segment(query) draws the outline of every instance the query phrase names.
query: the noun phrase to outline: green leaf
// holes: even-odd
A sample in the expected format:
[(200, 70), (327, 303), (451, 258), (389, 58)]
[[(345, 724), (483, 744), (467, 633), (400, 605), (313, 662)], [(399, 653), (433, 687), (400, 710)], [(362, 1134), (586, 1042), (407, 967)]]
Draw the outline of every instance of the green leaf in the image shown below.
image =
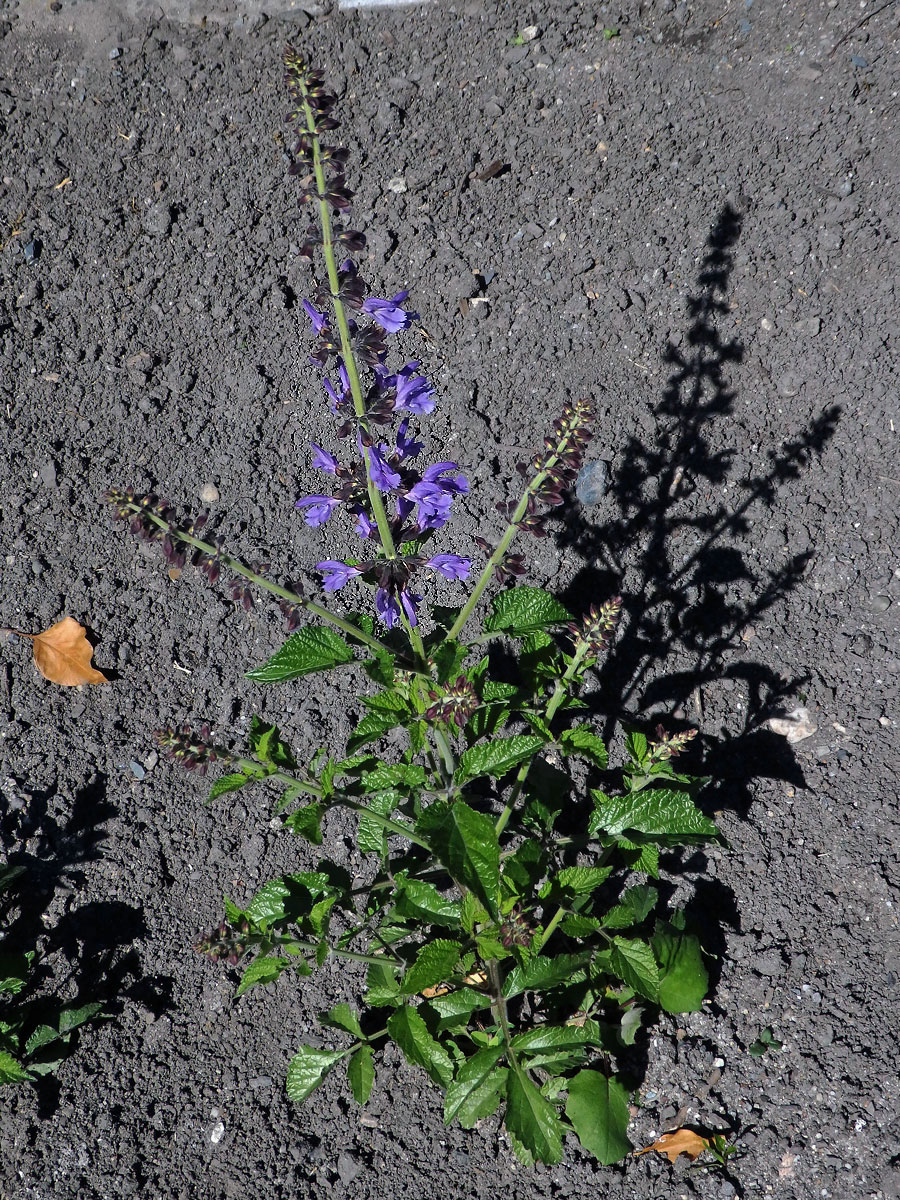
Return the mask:
[(493, 737), (507, 722), (511, 715), (509, 705), (505, 702), (484, 703), (477, 708), (470, 718), (465, 727), (465, 733), (468, 741), (477, 741), (485, 737)]
[(668, 922), (658, 921), (652, 944), (659, 966), (660, 979), (659, 988), (659, 1003), (666, 1012), (677, 1013), (699, 1011), (708, 990), (709, 981), (699, 941), (696, 936), (690, 934)]
[(491, 612), (485, 622), (484, 628), (488, 632), (507, 632), (513, 636), (519, 636), (563, 622), (571, 621), (572, 617), (566, 608), (550, 593), (542, 589), (528, 586), (520, 586), (499, 593), (491, 602)]
[(325, 1027), (338, 1029), (346, 1032), (359, 1039), (363, 1039), (364, 1037), (357, 1015), (350, 1005), (345, 1003), (339, 1003), (330, 1009), (327, 1013), (319, 1014), (320, 1023)]
[(61, 1010), (58, 1019), (59, 1036), (66, 1037), (72, 1032), (93, 1019), (101, 1012), (103, 1005), (99, 1002), (92, 1002), (78, 1007), (66, 1007)]
[(367, 806), (370, 816), (365, 812), (359, 813), (358, 840), (359, 850), (363, 853), (372, 853), (384, 858), (387, 853), (387, 832), (383, 822), (376, 817), (390, 817), (403, 798), (396, 790), (389, 789), (368, 796)]
[(437, 674), (437, 682), (442, 685), (446, 684), (455, 678), (468, 652), (468, 647), (457, 642), (444, 641), (440, 642), (435, 649), (428, 648), (429, 657), (434, 663)]
[(375, 1007), (394, 1006), (401, 1002), (400, 986), (394, 971), (389, 964), (385, 963), (370, 963), (367, 972), (367, 991), (365, 995), (365, 1002), (370, 1006)]
[(24, 866), (16, 866), (4, 865), (0, 867), (0, 892), (4, 891), (11, 887), (18, 878), (25, 874), (26, 870)]
[(501, 777), (521, 763), (532, 758), (545, 743), (544, 737), (536, 735), (514, 735), (478, 744), (465, 751), (460, 758), (454, 779), (458, 785), (462, 785), (477, 777), (484, 776)]
[(25, 987), (34, 957), (33, 951), (26, 953), (0, 953), (0, 993), (17, 994)]
[(423, 812), (417, 824), (417, 831), (423, 834), (440, 862), (458, 883), (472, 891), (483, 902), (494, 919), (498, 919), (499, 865), (499, 845), (493, 822), (489, 817), (470, 808), (462, 801), (457, 801), (451, 805), (446, 802), (435, 802)]
[(41, 1024), (31, 1032), (23, 1048), (25, 1057), (30, 1057), (47, 1046), (60, 1040), (59, 1028), (49, 1024)]
[(605, 1041), (600, 1025), (596, 1021), (586, 1020), (583, 1025), (540, 1025), (516, 1035), (511, 1039), (511, 1045), (518, 1054), (527, 1055), (542, 1053), (548, 1050), (564, 1050), (579, 1049), (589, 1045), (603, 1045)]
[(348, 1078), (354, 1099), (362, 1106), (366, 1103), (371, 1093), (375, 1078), (374, 1063), (374, 1053), (371, 1045), (361, 1045), (351, 1056), (348, 1062)]
[(454, 928), (460, 925), (460, 902), (443, 896), (434, 885), (426, 881), (407, 879), (400, 884), (396, 897), (394, 911), (398, 916)]
[(759, 1037), (747, 1048), (751, 1056), (758, 1057), (765, 1054), (770, 1050), (776, 1051), (782, 1049), (783, 1043), (775, 1038), (772, 1028), (768, 1027), (760, 1032)]
[(505, 997), (509, 999), (529, 990), (545, 990), (568, 982), (581, 972), (590, 959), (590, 954), (578, 954), (547, 956), (537, 956), (522, 966), (514, 968), (507, 977), (502, 990)]
[(404, 704), (402, 709), (395, 709), (375, 710), (371, 711), (359, 722), (355, 731), (348, 739), (347, 748), (349, 752), (354, 753), (364, 745), (377, 740), (392, 729), (404, 723), (409, 717), (407, 708)]
[(380, 761), (375, 769), (362, 772), (361, 779), (363, 789), (367, 792), (379, 791), (389, 788), (399, 787), (408, 788), (417, 788), (424, 785), (426, 777), (424, 769), (417, 764), (388, 764)]
[(637, 730), (630, 730), (626, 736), (626, 749), (630, 759), (636, 766), (642, 766), (647, 758), (648, 744), (648, 739), (644, 734)]
[(323, 806), (316, 802), (304, 806), (296, 810), (283, 820), (284, 826), (293, 833), (303, 837), (313, 845), (321, 845), (323, 841), (321, 822), (325, 811)]
[(346, 641), (331, 629), (320, 627), (307, 627), (291, 635), (280, 649), (264, 664), (246, 673), (246, 678), (265, 683), (285, 681), (352, 662), (354, 658), (353, 651)]
[(289, 1064), (287, 1075), (286, 1088), (289, 1099), (298, 1104), (303, 1103), (322, 1082), (335, 1065), (347, 1055), (348, 1051), (328, 1051), (302, 1045)]
[(445, 1088), (449, 1085), (453, 1075), (452, 1063), (445, 1049), (432, 1037), (417, 1010), (407, 1005), (403, 1005), (392, 1013), (387, 1022), (387, 1031), (400, 1048), (409, 1062), (424, 1068), (433, 1081)]
[(489, 995), (464, 987), (432, 999), (421, 1007), (438, 1013), (438, 1019), (434, 1026), (436, 1033), (466, 1025), (472, 1012), (490, 1006), (491, 1001)]
[(576, 867), (562, 868), (556, 876), (555, 883), (561, 888), (575, 895), (588, 895), (602, 885), (613, 871), (611, 867)]
[(627, 939), (617, 936), (613, 940), (610, 952), (610, 967), (613, 973), (635, 991), (656, 1003), (659, 999), (659, 969), (652, 949), (648, 942), (634, 939)]
[(620, 1022), (619, 1035), (623, 1045), (628, 1046), (634, 1045), (637, 1033), (641, 1026), (644, 1010), (636, 1004), (624, 1010)]
[(472, 1129), (477, 1121), (492, 1114), (498, 1106), (506, 1084), (506, 1069), (498, 1069), (497, 1065), (505, 1052), (503, 1044), (480, 1049), (460, 1067), (456, 1077), (447, 1089), (444, 1108), (444, 1120), (447, 1125), (456, 1117), (464, 1129)]
[(274, 725), (265, 722), (254, 713), (251, 720), (249, 739), (251, 749), (255, 757), (263, 764), (271, 764), (278, 767), (291, 769), (296, 766), (292, 755), (281, 739), (278, 728)]
[(602, 925), (608, 929), (627, 928), (641, 923), (651, 911), (658, 898), (656, 889), (647, 885), (637, 885), (626, 890), (622, 895), (619, 903), (609, 910), (602, 920)]
[(461, 947), (457, 942), (441, 939), (436, 939), (423, 946), (401, 982), (401, 989), (405, 994), (414, 995), (445, 980), (453, 974), (461, 953)]
[(245, 970), (235, 995), (241, 996), (255, 986), (268, 984), (275, 981), (285, 969), (291, 965), (291, 959), (266, 955), (257, 957)]
[(534, 1084), (521, 1069), (512, 1069), (507, 1077), (507, 1104), (504, 1123), (516, 1139), (538, 1160), (548, 1164), (558, 1163), (562, 1156), (562, 1123), (556, 1107), (545, 1098)]
[(718, 837), (718, 828), (697, 809), (687, 793), (661, 789), (647, 789), (640, 792), (616, 798), (605, 798), (602, 793), (592, 793), (600, 801), (589, 819), (588, 830), (592, 835), (600, 831), (615, 835), (630, 829), (648, 835), (685, 835), (691, 837)]
[(224, 794), (238, 790), (250, 781), (250, 777), (242, 773), (236, 773), (223, 776), (217, 779), (212, 785), (208, 798), (211, 802)]
[(4, 1051), (0, 1051), (0, 1085), (34, 1080), (34, 1075), (27, 1070), (11, 1055)]
[(601, 739), (594, 734), (587, 725), (578, 725), (562, 734), (559, 740), (561, 750), (564, 755), (578, 755), (586, 758), (602, 771), (608, 767), (608, 754), (605, 746)]
[(582, 1070), (568, 1082), (568, 1095), (565, 1111), (582, 1145), (604, 1165), (610, 1165), (620, 1160), (631, 1151), (632, 1145), (627, 1136), (629, 1117), (629, 1095), (619, 1081), (592, 1070)]

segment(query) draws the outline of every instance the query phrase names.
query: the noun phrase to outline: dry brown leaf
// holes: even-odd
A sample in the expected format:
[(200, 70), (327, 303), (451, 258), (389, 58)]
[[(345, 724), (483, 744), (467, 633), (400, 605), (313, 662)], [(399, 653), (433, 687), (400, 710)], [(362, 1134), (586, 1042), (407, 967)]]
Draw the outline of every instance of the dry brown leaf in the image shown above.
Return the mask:
[(651, 1151), (656, 1151), (668, 1157), (670, 1163), (674, 1164), (681, 1153), (686, 1154), (691, 1161), (695, 1160), (704, 1150), (709, 1149), (710, 1144), (709, 1140), (689, 1129), (683, 1128), (673, 1132), (662, 1134), (658, 1140), (651, 1145), (633, 1152), (635, 1157)]
[(87, 683), (98, 684), (109, 682), (105, 675), (91, 665), (93, 650), (85, 635), (86, 629), (72, 618), (67, 616), (36, 636), (12, 630), (18, 636), (32, 640), (35, 665), (40, 673), (50, 681), (63, 686), (75, 686)]

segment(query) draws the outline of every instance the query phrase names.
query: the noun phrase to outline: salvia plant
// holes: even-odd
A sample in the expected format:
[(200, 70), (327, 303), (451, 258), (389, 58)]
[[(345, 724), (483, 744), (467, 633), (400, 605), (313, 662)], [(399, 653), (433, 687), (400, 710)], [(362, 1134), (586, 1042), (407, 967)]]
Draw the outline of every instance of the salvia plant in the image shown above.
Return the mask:
[[(390, 363), (388, 341), (416, 321), (404, 290), (389, 298), (372, 297), (356, 261), (366, 238), (348, 225), (347, 151), (331, 144), (336, 102), (321, 74), (288, 48), (285, 63), (295, 133), (290, 171), (316, 218), (307, 229), (301, 255), (322, 267), (317, 288), (304, 304), (341, 455), (312, 444), (312, 465), (323, 485), (295, 502), (302, 519), (314, 529), (344, 513), (358, 541), (351, 554), (315, 564), (328, 605), (234, 558), (217, 537), (203, 537), (203, 520), (181, 521), (170, 504), (128, 492), (111, 493), (112, 504), (137, 535), (160, 544), (170, 565), (198, 565), (212, 582), (227, 577), (234, 598), (249, 609), (255, 589), (274, 595), (288, 619), (288, 640), (247, 678), (270, 685), (357, 662), (363, 714), (341, 754), (326, 746), (300, 767), (275, 727), (255, 718), (245, 753), (212, 744), (208, 729), (171, 728), (160, 735), (164, 747), (187, 768), (225, 767), (212, 786), (211, 798), (264, 782), (275, 792), (284, 827), (317, 847), (334, 810), (350, 813), (363, 866), (328, 860), (269, 882), (243, 907), (226, 899), (224, 919), (196, 948), (243, 971), (237, 995), (286, 974), (303, 977), (334, 957), (365, 966), (361, 996), (321, 1014), (320, 1044), (300, 1046), (287, 1069), (288, 1096), (301, 1103), (340, 1065), (359, 1104), (370, 1098), (379, 1054), (390, 1040), (445, 1093), (445, 1118), (467, 1128), (500, 1110), (514, 1151), (525, 1163), (559, 1161), (568, 1134), (605, 1164), (628, 1152), (629, 1085), (622, 1067), (643, 1023), (659, 1010), (682, 1012), (698, 1009), (709, 986), (703, 951), (683, 912), (663, 911), (657, 885), (661, 849), (719, 836), (693, 800), (702, 781), (677, 772), (672, 762), (693, 734), (627, 731), (625, 765), (614, 769), (578, 692), (614, 637), (622, 601), (605, 597), (576, 616), (546, 590), (522, 584), (521, 534), (544, 536), (547, 511), (564, 503), (590, 437), (591, 403), (583, 398), (564, 403), (537, 456), (523, 466), (520, 498), (501, 505), (494, 539), (472, 538), (480, 571), (447, 534), (455, 499), (469, 489), (459, 463), (424, 461), (418, 426), (435, 408), (435, 390), (416, 361)], [(425, 606), (430, 576), (470, 587), (459, 607)], [(367, 612), (337, 612), (335, 602), (352, 592)]]

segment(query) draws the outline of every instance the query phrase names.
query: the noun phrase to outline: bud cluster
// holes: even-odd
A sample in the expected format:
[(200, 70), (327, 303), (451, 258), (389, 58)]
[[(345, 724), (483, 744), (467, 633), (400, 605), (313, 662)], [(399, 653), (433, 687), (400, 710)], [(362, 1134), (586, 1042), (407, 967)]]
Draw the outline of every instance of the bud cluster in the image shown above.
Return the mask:
[(650, 743), (648, 760), (650, 765), (668, 760), (683, 752), (691, 740), (696, 737), (698, 731), (693, 729), (669, 735), (661, 724), (656, 729), (657, 742)]
[(227, 921), (223, 921), (213, 930), (206, 934), (194, 944), (194, 950), (214, 962), (223, 960), (233, 966), (237, 964), (249, 948), (250, 942), (247, 936), (250, 932), (249, 922), (245, 918), (235, 927), (231, 926)]
[(622, 605), (622, 597), (615, 597), (599, 606), (592, 605), (587, 615), (579, 622), (568, 623), (567, 628), (574, 638), (576, 652), (581, 651), (587, 659), (594, 659), (607, 649), (619, 618)]
[(158, 743), (166, 755), (188, 770), (196, 770), (204, 776), (210, 763), (218, 762), (227, 763), (234, 757), (227, 750), (210, 744), (210, 726), (204, 723), (197, 736), (189, 727), (185, 726), (179, 729), (169, 728), (157, 731), (156, 736)]
[(427, 694), (431, 706), (423, 713), (425, 721), (455, 726), (459, 729), (463, 728), (478, 706), (478, 697), (472, 684), (465, 676), (461, 676), (456, 681), (441, 692), (431, 691)]

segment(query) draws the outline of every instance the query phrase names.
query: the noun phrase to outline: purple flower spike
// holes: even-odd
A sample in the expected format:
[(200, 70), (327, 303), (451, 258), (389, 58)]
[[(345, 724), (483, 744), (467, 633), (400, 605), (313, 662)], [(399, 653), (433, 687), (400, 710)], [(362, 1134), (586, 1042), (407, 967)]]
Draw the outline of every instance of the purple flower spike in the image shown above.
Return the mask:
[(416, 360), (407, 364), (395, 375), (391, 381), (396, 390), (396, 409), (413, 413), (417, 415), (426, 415), (432, 413), (435, 407), (434, 389), (425, 377), (413, 374), (420, 364)]
[(352, 579), (361, 574), (360, 570), (341, 561), (325, 560), (316, 564), (316, 569), (323, 573), (323, 589), (328, 592), (333, 592), (341, 588)]
[(307, 509), (304, 513), (304, 521), (311, 527), (319, 527), (327, 521), (336, 507), (341, 503), (333, 497), (321, 495), (315, 495), (299, 499), (294, 506), (299, 510)]
[(318, 311), (308, 300), (303, 299), (303, 307), (310, 320), (314, 333), (318, 336), (328, 324), (328, 319), (326, 315)]
[(408, 291), (401, 291), (390, 300), (371, 297), (364, 301), (362, 308), (385, 332), (390, 334), (399, 332), (410, 327), (412, 321), (418, 319), (418, 314), (405, 311), (401, 306), (408, 296)]
[(313, 453), (312, 460), (312, 468), (323, 470), (331, 474), (336, 474), (339, 465), (336, 458), (315, 443), (311, 443)]
[(374, 484), (382, 492), (388, 491), (399, 486), (401, 482), (401, 476), (388, 465), (378, 447), (373, 446), (369, 447), (369, 473)]
[(437, 482), (446, 491), (459, 494), (465, 494), (469, 491), (467, 479), (462, 474), (458, 474), (452, 479), (441, 479), (440, 476), (449, 472), (459, 472), (458, 465), (452, 462), (440, 462), (427, 468), (423, 474), (423, 482)]
[(444, 553), (433, 556), (424, 565), (430, 567), (449, 581), (468, 579), (471, 566), (469, 559), (454, 554)]

